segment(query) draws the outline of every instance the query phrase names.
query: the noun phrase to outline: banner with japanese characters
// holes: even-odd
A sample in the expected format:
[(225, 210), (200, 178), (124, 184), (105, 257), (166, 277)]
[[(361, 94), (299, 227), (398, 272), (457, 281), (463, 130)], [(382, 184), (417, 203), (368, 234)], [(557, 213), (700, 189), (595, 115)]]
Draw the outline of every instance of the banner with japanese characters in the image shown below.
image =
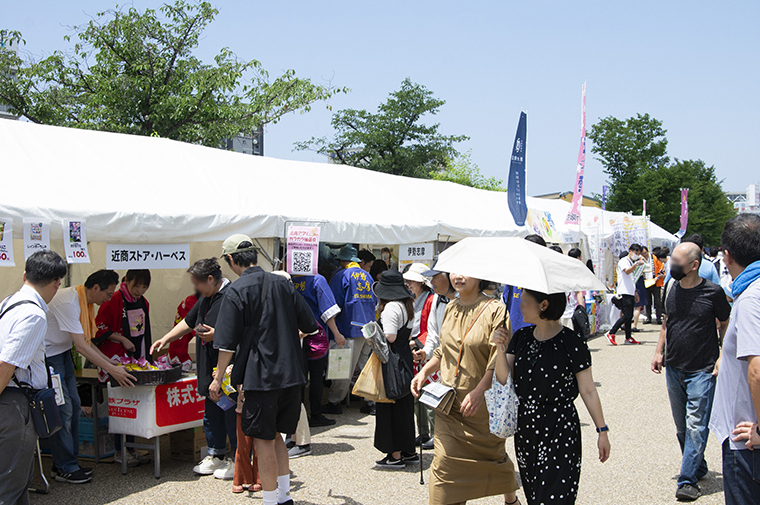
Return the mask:
[(287, 230), (286, 245), (287, 249), (286, 266), (287, 272), (292, 275), (305, 275), (312, 276), (317, 274), (319, 250), (319, 245), (320, 227), (302, 226), (289, 226)]
[(8, 266), (12, 267), (15, 266), (13, 251), (13, 218), (8, 218), (0, 217), (0, 266)]
[(189, 269), (189, 244), (184, 244), (107, 244), (107, 257), (106, 268), (115, 270), (134, 269)]
[(67, 263), (71, 264), (78, 263), (90, 263), (90, 258), (88, 252), (86, 234), (86, 225), (85, 220), (79, 219), (65, 219), (62, 221), (63, 241), (65, 254)]
[(434, 257), (434, 248), (433, 244), (425, 243), (419, 243), (415, 244), (400, 245), (399, 249), (399, 265), (400, 269), (407, 264), (416, 263), (423, 263), (429, 266), (432, 265)]
[(36, 218), (24, 218), (23, 223), (23, 237), (25, 260), (34, 253), (39, 251), (50, 250), (50, 221)]

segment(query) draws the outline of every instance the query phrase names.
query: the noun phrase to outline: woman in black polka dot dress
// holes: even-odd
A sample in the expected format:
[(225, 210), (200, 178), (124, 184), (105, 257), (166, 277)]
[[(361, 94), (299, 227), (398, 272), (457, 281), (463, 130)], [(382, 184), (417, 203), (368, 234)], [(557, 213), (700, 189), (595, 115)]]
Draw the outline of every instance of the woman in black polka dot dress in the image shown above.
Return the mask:
[(580, 335), (558, 323), (565, 309), (566, 298), (563, 293), (548, 295), (523, 289), (521, 304), (524, 321), (534, 325), (518, 330), (510, 340), (507, 331), (503, 329), (496, 332), (492, 340), (498, 344), (509, 344), (506, 353), (500, 351), (496, 366), (496, 374), (499, 381), (505, 383), (510, 370), (514, 373), (513, 378), (517, 394), (520, 400), (515, 447), (525, 495), (530, 505), (551, 504), (574, 504), (577, 496), (581, 467), (581, 438), (580, 421), (573, 401), (580, 394), (597, 428), (600, 461), (605, 462), (609, 456), (610, 446), (601, 405), (591, 373), (591, 359), (589, 349)]

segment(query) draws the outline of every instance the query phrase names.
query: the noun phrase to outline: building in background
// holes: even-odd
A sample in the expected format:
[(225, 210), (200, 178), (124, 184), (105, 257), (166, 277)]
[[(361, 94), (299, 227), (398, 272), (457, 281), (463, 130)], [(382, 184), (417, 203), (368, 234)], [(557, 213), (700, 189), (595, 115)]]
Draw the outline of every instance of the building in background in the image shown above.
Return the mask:
[(752, 184), (747, 187), (745, 191), (731, 192), (726, 192), (726, 196), (733, 204), (738, 213), (751, 213), (760, 214), (760, 184)]
[(263, 140), (263, 127), (260, 127), (258, 131), (252, 132), (252, 135), (241, 134), (231, 139), (226, 139), (225, 149), (246, 154), (261, 156), (264, 155), (263, 151), (264, 147)]

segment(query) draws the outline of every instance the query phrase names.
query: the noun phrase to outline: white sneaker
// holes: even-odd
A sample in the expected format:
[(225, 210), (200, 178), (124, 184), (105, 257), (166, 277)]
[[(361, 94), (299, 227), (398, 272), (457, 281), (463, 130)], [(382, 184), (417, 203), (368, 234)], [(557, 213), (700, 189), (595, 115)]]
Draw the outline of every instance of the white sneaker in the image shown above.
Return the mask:
[[(127, 451), (127, 467), (135, 467), (140, 465), (140, 461), (129, 451)], [(120, 466), (122, 462), (121, 451), (116, 451), (114, 455), (114, 462)]]
[(193, 472), (202, 475), (212, 475), (218, 469), (225, 465), (224, 460), (215, 457), (211, 455), (208, 455), (196, 466), (193, 468)]
[(224, 461), (224, 465), (219, 468), (215, 470), (213, 474), (216, 479), (227, 480), (232, 480), (234, 476), (234, 460), (228, 457)]

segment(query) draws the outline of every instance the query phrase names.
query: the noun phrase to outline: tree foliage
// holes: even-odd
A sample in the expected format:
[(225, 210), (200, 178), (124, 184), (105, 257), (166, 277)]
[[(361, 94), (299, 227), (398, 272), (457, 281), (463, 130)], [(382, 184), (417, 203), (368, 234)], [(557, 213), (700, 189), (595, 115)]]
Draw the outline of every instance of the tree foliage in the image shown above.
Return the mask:
[(336, 132), (333, 138), (315, 138), (294, 144), (297, 150), (312, 150), (331, 157), (336, 163), (360, 167), (391, 174), (430, 179), (432, 172), (445, 166), (448, 160), (459, 155), (453, 144), (469, 139), (465, 135), (449, 136), (439, 133), (439, 123), (427, 126), (421, 122), (424, 116), (437, 114), (444, 101), (433, 97), (433, 93), (424, 86), (414, 83), (408, 78), (403, 81), (400, 89), (391, 93), (387, 101), (379, 105), (376, 114), (365, 110), (345, 109), (333, 114), (331, 123)]
[(488, 178), (481, 174), (479, 167), (471, 159), (471, 152), (469, 151), (454, 159), (448, 159), (445, 163), (444, 168), (440, 170), (435, 170), (431, 172), (431, 178), (435, 180), (447, 181), (484, 190), (497, 191), (506, 191), (504, 181), (495, 177)]
[(588, 135), (593, 142), (592, 152), (602, 164), (604, 171), (609, 177), (608, 209), (613, 211), (641, 213), (643, 209), (643, 200), (647, 200), (647, 212), (655, 223), (672, 232), (680, 228), (680, 188), (689, 188), (689, 221), (687, 233), (701, 233), (709, 244), (719, 243), (721, 231), (726, 221), (735, 214), (732, 204), (728, 201), (716, 176), (714, 166), (708, 166), (701, 160), (670, 160), (667, 154), (667, 139), (661, 122), (646, 114), (623, 120), (612, 117), (604, 118), (594, 125)]
[[(297, 78), (291, 69), (272, 80), (257, 60), (242, 61), (227, 47), (221, 49), (211, 64), (203, 62), (193, 55), (202, 34), (218, 13), (208, 2), (177, 0), (156, 10), (116, 9), (100, 13), (85, 25), (77, 27), (73, 49), (67, 53), (56, 51), (41, 61), (25, 60), (14, 52), (0, 50), (0, 75), (15, 74), (16, 79), (0, 79), (0, 102), (11, 106), (15, 113), (37, 123), (146, 135), (153, 135), (218, 147), (223, 139), (254, 130), (265, 124), (275, 122), (291, 111), (309, 111), (311, 104), (347, 90), (313, 84), (309, 79)], [(6, 31), (6, 36), (22, 39), (18, 31)]]

